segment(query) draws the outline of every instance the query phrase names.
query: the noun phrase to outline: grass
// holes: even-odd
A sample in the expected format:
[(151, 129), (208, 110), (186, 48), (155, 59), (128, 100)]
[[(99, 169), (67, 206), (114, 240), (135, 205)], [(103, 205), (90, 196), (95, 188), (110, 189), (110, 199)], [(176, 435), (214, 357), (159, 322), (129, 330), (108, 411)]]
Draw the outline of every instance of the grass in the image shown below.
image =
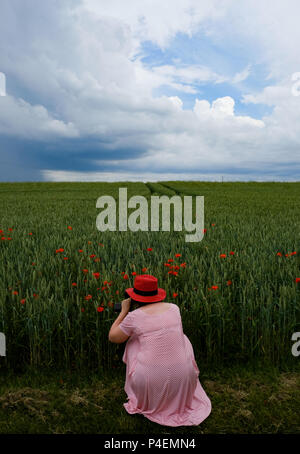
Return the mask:
[(171, 434), (280, 434), (300, 433), (299, 415), (300, 395), (299, 391), (300, 381), (299, 368), (292, 371), (279, 370), (275, 368), (237, 366), (237, 367), (200, 373), (200, 382), (212, 401), (212, 413), (200, 426), (180, 427), (174, 428), (160, 425), (150, 421), (142, 415), (128, 415), (123, 406), (127, 396), (124, 390), (125, 370), (122, 366), (113, 373), (102, 376), (95, 374), (84, 375), (76, 373), (31, 370), (24, 375), (0, 375), (0, 433), (13, 434)]
[[(118, 348), (107, 342), (108, 331), (115, 317), (111, 304), (120, 300), (125, 288), (133, 285), (133, 272), (140, 274), (145, 266), (148, 273), (158, 277), (160, 286), (167, 290), (167, 301), (177, 304), (181, 311), (184, 328), (194, 347), (196, 358), (207, 366), (235, 361), (239, 363), (261, 359), (277, 366), (294, 359), (290, 353), (292, 333), (300, 330), (300, 285), (295, 281), (299, 274), (299, 255), (300, 183), (221, 183), (187, 182), (125, 183), (1, 183), (0, 242), (0, 329), (7, 336), (7, 355), (4, 365), (13, 369), (30, 364), (37, 367), (71, 367), (74, 362), (83, 369), (102, 368), (108, 371), (120, 358)], [(96, 208), (96, 200), (102, 195), (113, 195), (117, 200), (119, 187), (128, 187), (128, 199), (133, 195), (142, 195), (149, 199), (152, 194), (203, 195), (205, 200), (205, 237), (200, 243), (185, 243), (183, 232), (99, 232), (96, 228), (96, 219), (100, 210)], [(168, 274), (172, 266), (177, 267), (176, 274)], [(125, 281), (122, 272), (129, 277)], [(93, 273), (100, 273), (97, 279)]]

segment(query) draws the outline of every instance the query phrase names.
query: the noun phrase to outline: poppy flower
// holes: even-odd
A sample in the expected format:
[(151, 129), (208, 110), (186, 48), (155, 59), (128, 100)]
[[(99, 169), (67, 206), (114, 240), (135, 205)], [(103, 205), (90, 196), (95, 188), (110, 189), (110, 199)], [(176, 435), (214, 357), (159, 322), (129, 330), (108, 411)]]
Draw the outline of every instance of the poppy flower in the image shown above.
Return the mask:
[(27, 299), (21, 299), (20, 302), (21, 304), (25, 304), (26, 300)]
[(172, 263), (173, 261), (174, 263), (174, 259), (168, 259), (168, 262)]
[(146, 272), (147, 270), (147, 268), (145, 266), (143, 269), (142, 267), (142, 272)]
[(232, 256), (236, 254), (234, 253), (236, 252), (230, 251), (230, 255), (232, 255)]
[(94, 274), (93, 272), (93, 276), (97, 279), (99, 279), (100, 275), (100, 273), (99, 272), (95, 272)]
[(170, 263), (164, 263), (164, 266), (170, 267), (171, 266)]
[(0, 230), (0, 234), (4, 233), (3, 232), (3, 230)]
[(184, 267), (185, 269), (186, 265), (186, 262), (183, 263), (182, 264), (181, 262), (180, 267)]
[(77, 287), (77, 283), (73, 282), (72, 285), (73, 287)]
[(66, 227), (69, 229), (67, 230), (72, 230), (72, 227), (70, 226)]
[(8, 242), (9, 240), (13, 240), (12, 239), (11, 237), (7, 237)]
[(99, 258), (95, 258), (94, 261), (96, 263), (100, 262), (101, 259)]
[(5, 237), (1, 237), (1, 240), (5, 240), (6, 238)]
[(87, 301), (91, 299), (92, 299), (92, 295), (88, 295), (83, 298)]
[(33, 297), (36, 299), (38, 299), (39, 295), (35, 293), (33, 293)]
[(232, 284), (232, 281), (231, 280), (227, 280), (227, 284), (228, 286)]
[(31, 231), (28, 235), (32, 236), (33, 235)]
[(97, 311), (100, 312), (104, 311), (104, 308), (102, 307), (97, 307)]
[(18, 291), (14, 291), (13, 293), (14, 295), (18, 295)]
[(173, 296), (175, 299), (178, 295), (179, 294), (174, 292), (173, 295)]
[(103, 247), (105, 245), (103, 243), (99, 243), (99, 245)]
[(226, 254), (220, 254), (220, 258), (226, 258)]
[(84, 251), (81, 249), (79, 249), (78, 252), (81, 253)]
[(181, 257), (181, 255), (182, 254), (179, 253), (175, 254), (175, 257)]
[(297, 283), (299, 283), (300, 282), (300, 278), (296, 278), (295, 281)]
[(11, 228), (7, 229), (11, 232), (13, 231), (13, 228)]
[(217, 290), (219, 287), (216, 285), (211, 287), (213, 290)]
[(89, 258), (94, 258), (95, 256), (95, 254), (93, 254), (89, 256), (91, 257)]
[(109, 301), (108, 304), (109, 307), (114, 307), (114, 303), (111, 301)]
[(83, 271), (82, 269), (83, 273), (86, 273), (84, 274), (88, 273), (88, 269), (83, 269)]
[(297, 252), (291, 252), (290, 255), (293, 256), (297, 254)]
[(211, 226), (215, 226), (215, 223), (212, 223)]
[(68, 257), (64, 257), (64, 260), (68, 260)]
[(82, 314), (85, 310), (84, 308), (81, 308), (81, 309)]
[(282, 254), (283, 253), (278, 252), (276, 255), (276, 256), (280, 256), (281, 258)]
[(33, 262), (32, 261), (32, 266), (35, 266), (37, 264)]
[(203, 233), (206, 233), (207, 231), (208, 230), (204, 228), (203, 231)]
[(123, 278), (124, 280), (128, 280), (128, 278), (129, 278), (127, 274), (124, 274)]
[(152, 248), (147, 248), (147, 251), (152, 251)]
[(135, 272), (130, 273), (133, 275), (134, 275), (138, 274)]
[(92, 242), (90, 241), (88, 241), (88, 244), (92, 244)]
[(119, 290), (116, 290), (116, 294), (118, 295), (119, 294)]
[(58, 248), (60, 249), (56, 249), (56, 253), (63, 252), (64, 252), (64, 249), (62, 248)]

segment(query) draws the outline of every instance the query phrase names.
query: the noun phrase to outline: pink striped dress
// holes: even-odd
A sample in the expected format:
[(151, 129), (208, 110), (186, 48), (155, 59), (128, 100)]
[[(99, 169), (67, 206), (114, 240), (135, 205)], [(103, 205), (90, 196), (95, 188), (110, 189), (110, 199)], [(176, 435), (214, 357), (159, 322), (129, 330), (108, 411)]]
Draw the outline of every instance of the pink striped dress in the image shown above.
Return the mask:
[(211, 402), (202, 387), (199, 380), (199, 371), (194, 356), (193, 348), (188, 338), (183, 332), (182, 322), (179, 307), (169, 302), (170, 308), (161, 314), (149, 314), (140, 308), (128, 313), (119, 326), (124, 333), (130, 336), (127, 341), (122, 361), (126, 364), (126, 379), (124, 389), (127, 395), (128, 402), (123, 404), (129, 414), (139, 413), (155, 423), (167, 426), (183, 426), (198, 425), (211, 413)]

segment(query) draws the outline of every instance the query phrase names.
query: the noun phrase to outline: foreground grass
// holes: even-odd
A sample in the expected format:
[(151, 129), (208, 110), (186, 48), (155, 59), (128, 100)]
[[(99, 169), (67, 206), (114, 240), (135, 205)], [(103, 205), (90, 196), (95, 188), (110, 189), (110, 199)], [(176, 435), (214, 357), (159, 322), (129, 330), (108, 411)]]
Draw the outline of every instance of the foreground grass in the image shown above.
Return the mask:
[(300, 433), (299, 407), (300, 403), (300, 370), (288, 371), (280, 371), (274, 368), (256, 368), (236, 367), (206, 374), (200, 372), (200, 380), (212, 402), (212, 414), (199, 426), (173, 428), (156, 424), (148, 420), (142, 415), (128, 415), (123, 406), (127, 396), (124, 390), (125, 369), (121, 368), (112, 375), (100, 376), (95, 374), (84, 376), (77, 373), (66, 372), (62, 373), (33, 371), (22, 375), (0, 375), (0, 432), (14, 434), (160, 434), (219, 434)]

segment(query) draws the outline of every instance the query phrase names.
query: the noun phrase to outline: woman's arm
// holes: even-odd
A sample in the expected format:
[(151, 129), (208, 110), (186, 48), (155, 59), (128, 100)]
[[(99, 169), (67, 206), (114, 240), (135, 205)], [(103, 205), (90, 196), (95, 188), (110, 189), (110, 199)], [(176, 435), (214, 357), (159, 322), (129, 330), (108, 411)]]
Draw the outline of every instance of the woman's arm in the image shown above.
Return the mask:
[(129, 312), (130, 304), (130, 298), (127, 299), (122, 301), (122, 308), (120, 313), (117, 318), (112, 325), (109, 332), (109, 336), (108, 337), (110, 342), (115, 343), (122, 343), (126, 341), (129, 337), (119, 328), (119, 324), (121, 323), (128, 313)]

